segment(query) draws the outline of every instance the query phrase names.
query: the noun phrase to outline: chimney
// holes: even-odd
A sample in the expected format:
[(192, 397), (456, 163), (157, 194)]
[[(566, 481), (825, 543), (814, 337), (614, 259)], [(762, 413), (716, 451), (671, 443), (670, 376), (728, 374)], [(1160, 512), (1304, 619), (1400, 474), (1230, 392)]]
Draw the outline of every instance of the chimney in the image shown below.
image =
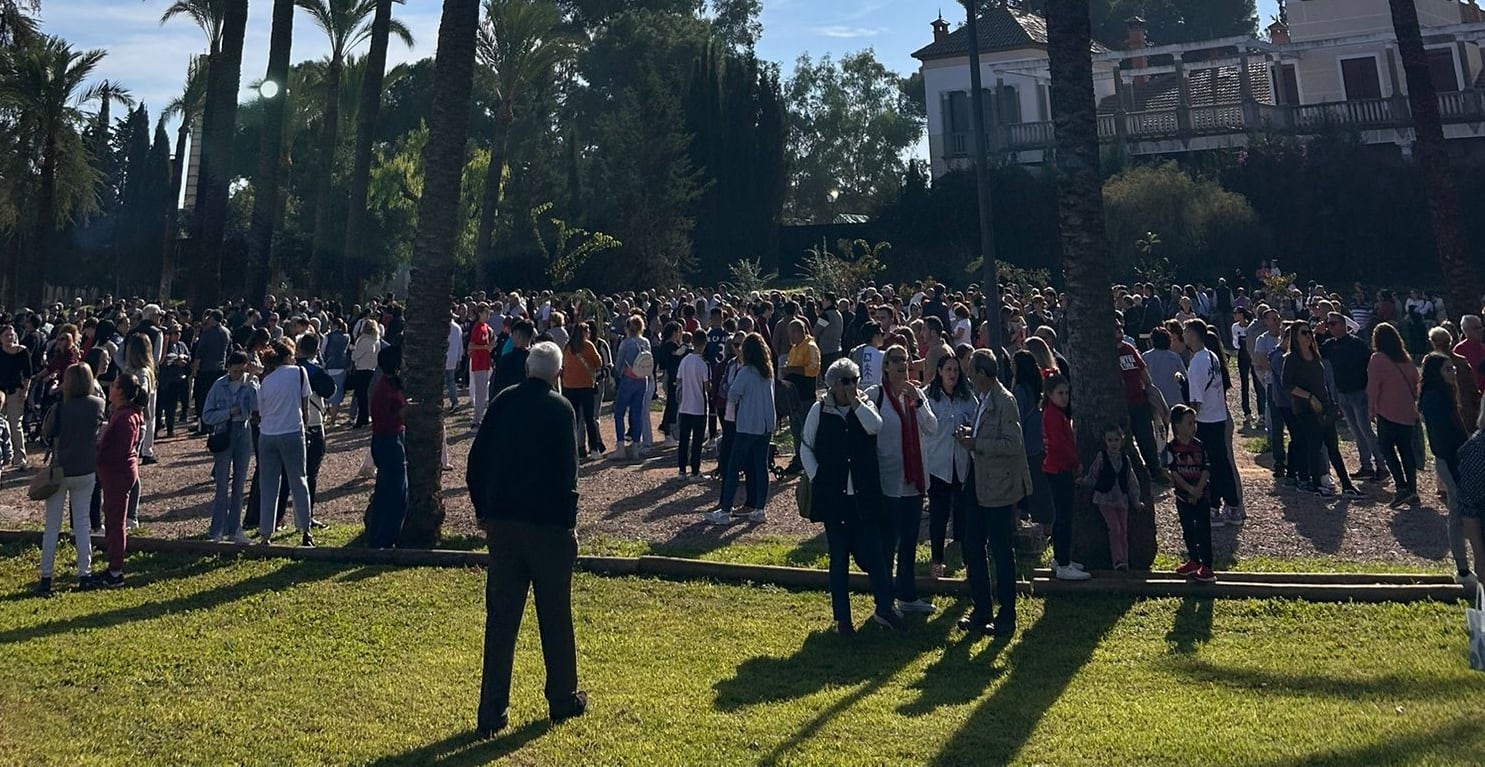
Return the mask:
[(1275, 45), (1286, 45), (1291, 42), (1289, 26), (1281, 20), (1275, 20), (1267, 29), (1271, 43)]
[[(1126, 20), (1127, 37), (1126, 42), (1126, 51), (1142, 51), (1149, 46), (1147, 35), (1146, 21), (1138, 16), (1132, 16)], [(1139, 69), (1145, 68), (1149, 63), (1146, 56), (1137, 56), (1126, 60), (1130, 68)], [(1148, 79), (1144, 76), (1136, 76), (1133, 81), (1137, 84), (1142, 84)]]
[(934, 42), (938, 43), (942, 42), (948, 38), (950, 28), (948, 23), (943, 18), (940, 11), (939, 17), (932, 24), (934, 36)]

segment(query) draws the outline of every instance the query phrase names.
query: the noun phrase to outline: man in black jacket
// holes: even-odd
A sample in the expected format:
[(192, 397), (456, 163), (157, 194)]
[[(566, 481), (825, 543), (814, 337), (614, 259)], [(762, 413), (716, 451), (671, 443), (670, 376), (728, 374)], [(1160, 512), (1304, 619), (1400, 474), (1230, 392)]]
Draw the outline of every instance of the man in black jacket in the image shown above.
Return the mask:
[(512, 325), (510, 336), (512, 349), (499, 357), (495, 363), (495, 370), (490, 385), (489, 394), (491, 401), (504, 389), (522, 382), (527, 376), (527, 359), (531, 342), (534, 336), (534, 324), (528, 320), (518, 319)]
[(487, 613), (483, 673), (477, 724), (480, 735), (488, 737), (506, 726), (515, 644), (528, 590), (534, 590), (547, 679), (545, 690), (553, 723), (584, 714), (588, 696), (578, 689), (575, 644), (571, 603), (571, 580), (576, 557), (577, 463), (574, 408), (556, 390), (562, 364), (562, 351), (552, 342), (541, 342), (532, 347), (526, 360), (526, 380), (501, 392), (489, 406), (470, 452), (466, 479), (479, 524), (488, 534), (491, 559), (487, 584)]

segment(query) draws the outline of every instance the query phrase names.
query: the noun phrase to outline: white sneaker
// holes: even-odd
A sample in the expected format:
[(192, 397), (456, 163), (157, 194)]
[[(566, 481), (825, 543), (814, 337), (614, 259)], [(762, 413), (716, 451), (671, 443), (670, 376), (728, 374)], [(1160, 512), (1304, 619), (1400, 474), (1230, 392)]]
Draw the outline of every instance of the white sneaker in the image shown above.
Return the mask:
[(1479, 583), (1478, 576), (1472, 572), (1467, 574), (1457, 574), (1453, 577), (1455, 583), (1463, 586), (1467, 589), (1473, 591)]
[(603, 458), (604, 454), (600, 451), (596, 449), (589, 450), (588, 456), (590, 460), (599, 460)]
[(126, 529), (131, 531), (140, 528), (140, 523), (137, 518), (127, 519)]
[(240, 545), (247, 545), (252, 543), (252, 540), (247, 535), (240, 531), (234, 535), (230, 539), (232, 543)]
[(932, 614), (936, 608), (933, 603), (921, 598), (911, 601), (907, 601), (897, 600), (896, 605), (897, 609), (903, 613)]
[(767, 521), (766, 513), (764, 509), (756, 509), (748, 514), (748, 521), (751, 523), (763, 523)]
[(1076, 561), (1069, 561), (1068, 567), (1080, 571), (1086, 571), (1084, 564)]
[(221, 534), (218, 534), (210, 536), (209, 541), (215, 544), (219, 544), (223, 542), (225, 537)]
[(1055, 566), (1055, 578), (1059, 580), (1070, 581), (1083, 581), (1091, 579), (1091, 575), (1083, 570), (1075, 568), (1071, 564), (1067, 566)]
[(719, 509), (703, 514), (703, 520), (709, 524), (718, 525), (730, 525), (733, 521), (733, 517), (729, 512)]

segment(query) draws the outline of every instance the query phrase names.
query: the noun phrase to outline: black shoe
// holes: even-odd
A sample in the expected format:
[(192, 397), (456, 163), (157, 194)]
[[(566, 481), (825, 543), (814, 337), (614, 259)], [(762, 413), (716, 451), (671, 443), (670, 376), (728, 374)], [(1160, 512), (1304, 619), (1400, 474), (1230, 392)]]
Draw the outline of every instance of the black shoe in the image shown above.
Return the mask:
[(99, 579), (102, 586), (106, 588), (117, 588), (125, 585), (125, 578), (122, 573), (104, 572)]
[(971, 613), (970, 615), (960, 618), (956, 624), (958, 629), (963, 631), (970, 632), (989, 633), (991, 625), (989, 620), (985, 616), (975, 613)]
[(901, 614), (894, 609), (889, 609), (885, 611), (878, 609), (872, 614), (872, 620), (885, 627), (892, 630), (900, 630), (904, 628), (905, 624), (904, 620)]
[(558, 704), (549, 704), (549, 717), (552, 724), (556, 724), (569, 719), (581, 716), (587, 711), (588, 699), (586, 692), (577, 691), (568, 699)]
[(327, 525), (319, 520), (311, 518), (310, 527), (313, 529), (326, 529)]
[(50, 596), (52, 592), (52, 577), (41, 577), (33, 590), (37, 596)]
[(1350, 479), (1375, 479), (1375, 474), (1371, 469), (1363, 468), (1350, 474)]
[(88, 591), (97, 589), (102, 586), (101, 580), (98, 574), (90, 574), (92, 575), (80, 577), (78, 583), (78, 591)]
[(154, 465), (158, 464), (158, 459), (153, 456), (143, 456), (139, 458), (140, 465)]
[(856, 631), (854, 624), (848, 620), (843, 620), (836, 623), (836, 633), (841, 636), (846, 637), (855, 635)]
[(1015, 631), (1015, 623), (1014, 619), (1002, 619), (998, 619), (986, 627), (986, 633), (995, 637), (1009, 637), (1014, 635)]
[(313, 548), (315, 545), (312, 535), (309, 531), (303, 531), (300, 544), (300, 547), (305, 548)]
[(476, 730), (476, 735), (479, 740), (487, 740), (492, 738), (498, 733), (507, 727), (509, 723), (508, 714), (504, 712), (495, 720), (487, 724), (478, 724)]

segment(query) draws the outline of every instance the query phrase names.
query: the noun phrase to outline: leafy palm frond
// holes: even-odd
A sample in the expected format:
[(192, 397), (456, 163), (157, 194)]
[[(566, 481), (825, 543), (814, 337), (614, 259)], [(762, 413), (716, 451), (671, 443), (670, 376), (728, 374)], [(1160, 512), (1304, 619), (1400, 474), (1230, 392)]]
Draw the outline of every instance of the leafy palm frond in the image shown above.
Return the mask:
[(167, 104), (161, 114), (161, 119), (166, 121), (179, 118), (189, 123), (199, 118), (204, 108), (207, 82), (206, 72), (207, 68), (207, 57), (200, 55), (193, 57), (188, 67), (185, 87), (181, 94)]
[(550, 0), (486, 0), (484, 17), (478, 33), (477, 54), (479, 61), (494, 72), (499, 98), (509, 101), (522, 85), (541, 78), (555, 67), (576, 55), (577, 45), (574, 40), (561, 34), (562, 17), (559, 8)]
[(176, 17), (184, 17), (196, 24), (207, 37), (210, 52), (220, 51), (226, 12), (226, 0), (175, 0), (162, 14), (160, 21), (161, 26)]
[[(346, 56), (369, 39), (377, 0), (295, 0), (295, 4), (308, 15), (316, 26), (324, 32), (330, 43), (332, 61), (343, 61)], [(414, 44), (414, 37), (402, 21), (392, 19), (388, 30), (411, 48)], [(399, 5), (405, 0), (393, 0)]]

